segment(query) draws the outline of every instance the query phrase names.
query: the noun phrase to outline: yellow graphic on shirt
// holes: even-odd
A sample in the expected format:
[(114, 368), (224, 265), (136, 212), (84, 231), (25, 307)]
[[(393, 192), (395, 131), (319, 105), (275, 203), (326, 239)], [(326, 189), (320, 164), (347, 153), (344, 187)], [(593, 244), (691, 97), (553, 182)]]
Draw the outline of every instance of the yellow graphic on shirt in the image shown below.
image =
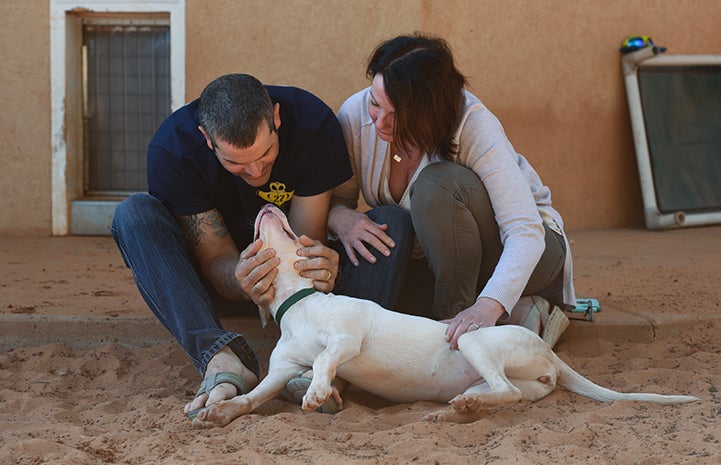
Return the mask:
[(286, 192), (286, 187), (284, 183), (278, 182), (271, 182), (269, 186), (271, 191), (265, 192), (258, 190), (257, 193), (260, 197), (266, 201), (274, 204), (279, 207), (291, 200), (294, 194), (294, 191)]

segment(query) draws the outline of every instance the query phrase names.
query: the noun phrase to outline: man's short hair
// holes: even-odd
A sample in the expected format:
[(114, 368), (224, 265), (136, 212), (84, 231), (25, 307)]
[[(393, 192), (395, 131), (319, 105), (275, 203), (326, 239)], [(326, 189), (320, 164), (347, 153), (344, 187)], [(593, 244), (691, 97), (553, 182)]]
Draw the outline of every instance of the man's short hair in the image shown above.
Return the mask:
[(259, 129), (263, 123), (267, 124), (271, 131), (275, 130), (273, 106), (267, 91), (261, 82), (254, 77), (246, 74), (228, 74), (217, 78), (207, 85), (200, 96), (199, 109), (199, 116), (200, 124), (211, 140), (211, 144), (215, 146), (218, 139), (237, 147), (243, 148), (251, 146), (255, 141)]

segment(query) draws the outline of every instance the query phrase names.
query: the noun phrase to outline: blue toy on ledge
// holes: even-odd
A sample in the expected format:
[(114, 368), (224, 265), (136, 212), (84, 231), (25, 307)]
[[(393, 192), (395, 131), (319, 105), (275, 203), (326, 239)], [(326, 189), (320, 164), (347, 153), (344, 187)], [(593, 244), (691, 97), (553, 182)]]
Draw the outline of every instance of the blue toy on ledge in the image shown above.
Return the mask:
[(664, 52), (666, 51), (666, 47), (655, 46), (650, 36), (638, 35), (633, 35), (627, 37), (621, 44), (620, 52), (624, 54), (630, 53), (647, 47), (653, 47), (655, 53)]

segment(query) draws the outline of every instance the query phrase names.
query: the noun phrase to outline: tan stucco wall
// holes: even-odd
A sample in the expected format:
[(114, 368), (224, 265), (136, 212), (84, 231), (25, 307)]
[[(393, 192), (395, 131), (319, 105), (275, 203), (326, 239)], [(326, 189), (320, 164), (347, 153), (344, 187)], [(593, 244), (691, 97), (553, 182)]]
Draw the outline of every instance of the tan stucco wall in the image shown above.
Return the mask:
[(671, 54), (721, 54), (721, 29), (717, 26), (721, 13), (721, 2), (714, 0), (689, 1), (657, 0), (514, 0), (473, 2), (456, 0), (447, 2), (429, 2), (423, 16), (424, 28), (442, 34), (454, 45), (461, 68), (471, 79), (472, 89), (501, 120), (515, 148), (527, 157), (552, 191), (554, 204), (562, 213), (569, 230), (625, 226), (643, 226), (643, 211), (628, 108), (620, 65), (619, 43), (629, 34), (648, 34), (659, 45), (667, 46)]
[[(208, 81), (226, 72), (249, 72), (267, 83), (296, 85), (314, 92), (336, 110), (346, 97), (368, 83), (363, 74), (366, 57), (379, 41), (400, 33), (422, 30), (443, 35), (453, 46), (461, 70), (470, 78), (471, 88), (501, 120), (514, 146), (531, 161), (553, 193), (554, 203), (563, 214), (569, 230), (626, 226), (643, 227), (642, 202), (618, 49), (621, 39), (630, 34), (648, 34), (675, 54), (721, 54), (721, 3), (717, 0), (605, 0), (413, 0), (397, 1), (289, 0), (272, 3), (229, 0), (188, 0), (186, 6), (186, 101), (196, 97)], [(0, 102), (5, 110), (0, 116), (0, 141), (3, 165), (0, 175), (0, 233), (51, 234), (51, 170), (49, 44), (49, 1), (3, 0), (0, 4), (0, 55), (3, 65), (0, 69)]]
[(2, 0), (0, 4), (0, 96), (0, 196), (0, 233), (30, 234), (39, 235), (50, 234), (51, 201), (50, 94), (49, 72), (49, 7), (47, 1)]

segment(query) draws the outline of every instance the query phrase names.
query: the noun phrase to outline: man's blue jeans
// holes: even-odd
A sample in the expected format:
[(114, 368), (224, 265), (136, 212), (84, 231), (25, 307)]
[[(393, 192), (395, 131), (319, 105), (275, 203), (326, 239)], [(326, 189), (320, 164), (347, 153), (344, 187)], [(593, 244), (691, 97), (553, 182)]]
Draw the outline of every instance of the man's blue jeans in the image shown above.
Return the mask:
[(188, 249), (180, 227), (161, 201), (148, 194), (134, 194), (123, 201), (116, 209), (111, 227), (112, 234), (127, 265), (131, 270), (139, 291), (147, 304), (158, 319), (176, 339), (199, 371), (203, 376), (209, 360), (226, 345), (234, 351), (246, 368), (259, 375), (259, 366), (257, 357), (246, 341), (243, 335), (224, 330), (217, 317), (217, 309), (223, 305), (211, 285), (203, 280)]
[(391, 250), (390, 256), (386, 257), (371, 246), (367, 244), (368, 249), (376, 258), (376, 263), (370, 263), (356, 252), (359, 263), (358, 267), (351, 263), (340, 241), (331, 242), (331, 246), (340, 254), (340, 276), (336, 283), (335, 293), (374, 301), (387, 309), (394, 309), (405, 280), (406, 269), (411, 255), (415, 236), (410, 214), (398, 206), (380, 206), (366, 212), (369, 218), (376, 223), (388, 225), (386, 233), (393, 239), (396, 245)]

